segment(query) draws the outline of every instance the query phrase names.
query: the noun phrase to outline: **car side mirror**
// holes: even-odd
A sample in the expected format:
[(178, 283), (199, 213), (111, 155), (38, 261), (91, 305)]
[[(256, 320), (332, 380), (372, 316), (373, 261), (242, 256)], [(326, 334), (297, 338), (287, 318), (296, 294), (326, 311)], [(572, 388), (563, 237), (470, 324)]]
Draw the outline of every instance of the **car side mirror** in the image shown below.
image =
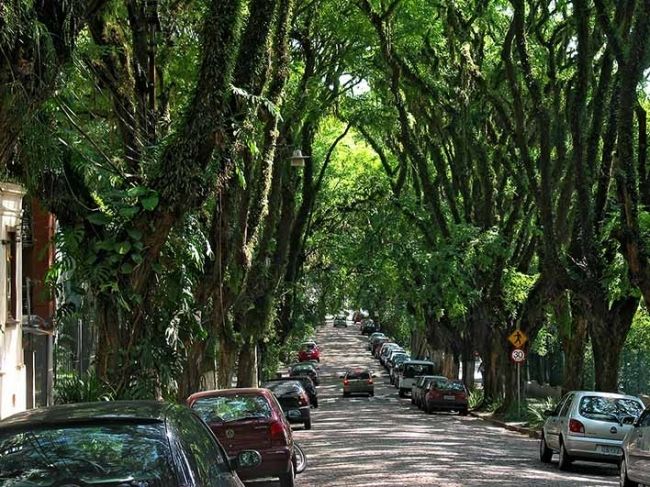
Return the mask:
[(234, 469), (253, 468), (258, 466), (262, 463), (262, 459), (261, 455), (258, 451), (254, 450), (242, 450), (236, 457), (230, 461)]

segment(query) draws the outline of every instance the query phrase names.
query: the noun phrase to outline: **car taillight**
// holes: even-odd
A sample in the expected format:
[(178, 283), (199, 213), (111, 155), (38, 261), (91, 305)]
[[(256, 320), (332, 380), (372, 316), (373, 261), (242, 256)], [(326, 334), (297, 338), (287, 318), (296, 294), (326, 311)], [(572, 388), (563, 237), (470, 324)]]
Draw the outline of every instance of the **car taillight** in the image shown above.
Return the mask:
[(279, 442), (277, 443), (286, 444), (287, 442), (287, 438), (285, 430), (281, 422), (275, 421), (270, 424), (269, 432), (269, 436), (272, 443)]
[(345, 385), (349, 385), (349, 381), (348, 379), (344, 379), (343, 384)]
[(569, 422), (569, 431), (573, 433), (579, 433), (584, 434), (585, 432), (584, 424), (577, 420), (573, 419), (572, 418)]
[(373, 380), (371, 377), (369, 380), (368, 378), (367, 384), (371, 385), (373, 384)]

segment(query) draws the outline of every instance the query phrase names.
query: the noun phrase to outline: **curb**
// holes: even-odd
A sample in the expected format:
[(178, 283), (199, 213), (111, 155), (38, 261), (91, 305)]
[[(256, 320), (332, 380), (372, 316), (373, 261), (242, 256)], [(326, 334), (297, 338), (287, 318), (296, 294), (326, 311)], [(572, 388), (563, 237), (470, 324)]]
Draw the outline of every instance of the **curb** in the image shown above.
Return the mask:
[(530, 437), (536, 439), (540, 439), (541, 435), (540, 431), (533, 429), (518, 426), (510, 425), (504, 422), (485, 415), (483, 415), (470, 411), (469, 415), (487, 422), (493, 425), (501, 427), (507, 430), (519, 433)]

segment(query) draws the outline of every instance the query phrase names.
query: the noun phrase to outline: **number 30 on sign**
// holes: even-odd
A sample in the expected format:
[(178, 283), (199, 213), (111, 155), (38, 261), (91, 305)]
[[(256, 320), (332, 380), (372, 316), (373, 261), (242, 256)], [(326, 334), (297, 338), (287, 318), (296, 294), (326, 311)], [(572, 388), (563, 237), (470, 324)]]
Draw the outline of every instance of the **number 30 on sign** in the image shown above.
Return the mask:
[(526, 359), (526, 354), (524, 350), (518, 348), (511, 351), (511, 358), (513, 362), (518, 363), (523, 363)]

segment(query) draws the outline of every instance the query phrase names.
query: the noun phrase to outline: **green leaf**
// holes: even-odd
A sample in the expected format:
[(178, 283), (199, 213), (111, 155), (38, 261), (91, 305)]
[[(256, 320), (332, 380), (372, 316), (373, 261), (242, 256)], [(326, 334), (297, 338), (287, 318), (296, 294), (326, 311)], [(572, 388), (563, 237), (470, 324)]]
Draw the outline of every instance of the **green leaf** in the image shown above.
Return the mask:
[(135, 206), (131, 206), (129, 207), (124, 207), (119, 210), (120, 215), (128, 219), (132, 218), (139, 212), (139, 208)]
[(152, 194), (142, 199), (141, 198), (140, 203), (144, 209), (150, 211), (156, 208), (158, 204), (159, 200), (159, 196), (155, 193)]
[(127, 263), (122, 264), (122, 265), (120, 268), (120, 272), (124, 274), (128, 274), (132, 272), (133, 270), (133, 266), (132, 264), (127, 262)]
[(117, 252), (121, 255), (125, 255), (131, 250), (131, 246), (130, 242), (126, 241), (121, 241), (123, 242), (117, 242), (114, 247)]
[(143, 261), (144, 260), (141, 254), (135, 253), (134, 252), (131, 256), (131, 259), (137, 264), (141, 264)]
[(91, 223), (95, 225), (105, 225), (109, 223), (110, 222), (110, 218), (105, 214), (100, 212), (94, 212), (87, 216), (87, 220)]
[(142, 186), (136, 186), (131, 188), (127, 191), (127, 195), (131, 197), (140, 197), (148, 194), (151, 191), (147, 188)]
[(141, 240), (143, 235), (141, 231), (136, 229), (128, 229), (127, 232), (130, 237), (134, 240)]

